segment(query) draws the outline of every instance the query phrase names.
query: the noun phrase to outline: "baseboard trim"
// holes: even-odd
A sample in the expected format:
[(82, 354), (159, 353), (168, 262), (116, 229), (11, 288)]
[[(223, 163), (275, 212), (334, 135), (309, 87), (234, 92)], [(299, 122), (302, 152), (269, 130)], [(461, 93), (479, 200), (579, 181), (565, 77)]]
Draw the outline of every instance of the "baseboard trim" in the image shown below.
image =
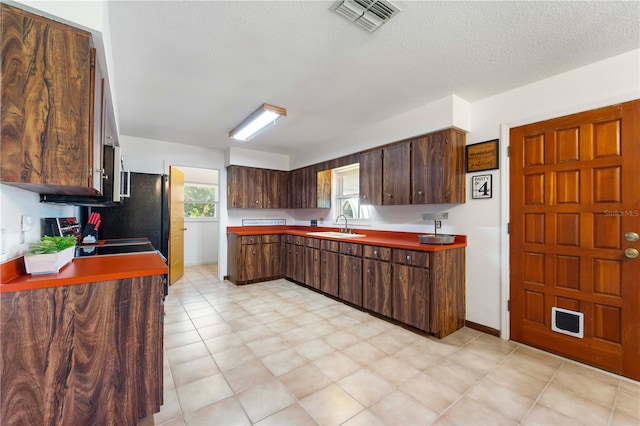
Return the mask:
[(479, 331), (498, 337), (500, 337), (500, 330), (499, 330), (486, 326), (473, 322), (466, 320), (465, 321), (465, 326), (475, 330)]

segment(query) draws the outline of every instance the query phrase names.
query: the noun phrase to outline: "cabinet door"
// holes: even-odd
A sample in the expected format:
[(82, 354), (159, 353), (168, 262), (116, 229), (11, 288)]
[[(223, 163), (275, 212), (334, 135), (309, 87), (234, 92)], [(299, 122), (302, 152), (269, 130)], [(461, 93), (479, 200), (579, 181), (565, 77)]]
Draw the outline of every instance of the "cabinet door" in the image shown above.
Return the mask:
[(321, 289), (321, 267), (320, 250), (313, 248), (309, 247), (305, 247), (305, 278), (304, 282), (308, 285), (317, 289)]
[(321, 291), (335, 296), (339, 296), (339, 254), (335, 252), (322, 250), (321, 253)]
[[(35, 15), (1, 3), (0, 41), (2, 50), (3, 71), (0, 92), (2, 96), (0, 178), (6, 183), (75, 187), (82, 187), (87, 195), (95, 195), (90, 174), (92, 164), (90, 127), (91, 113), (91, 37), (90, 33)], [(54, 193), (65, 193), (62, 187)], [(44, 194), (48, 188), (40, 188)]]
[(293, 264), (293, 279), (298, 282), (303, 283), (305, 282), (305, 247), (300, 245), (293, 245), (293, 257), (294, 255)]
[(352, 303), (357, 306), (362, 306), (362, 258), (344, 255), (340, 255), (340, 264), (339, 297), (345, 301)]
[(411, 142), (408, 141), (383, 148), (383, 173), (382, 177), (383, 201), (383, 205), (408, 205), (411, 201), (410, 163), (411, 149)]
[(382, 149), (372, 151), (368, 151), (360, 153), (359, 160), (360, 164), (359, 169), (359, 183), (360, 187), (359, 191), (360, 203), (364, 205), (382, 205)]
[(316, 191), (317, 197), (316, 208), (331, 208), (331, 194), (332, 172), (331, 170), (324, 170), (316, 172), (316, 183), (317, 189)]
[(294, 272), (296, 267), (295, 260), (295, 252), (294, 248), (295, 248), (294, 244), (284, 243), (284, 253), (285, 261), (284, 259), (285, 264), (284, 273), (285, 277), (292, 280), (294, 279)]
[(372, 311), (386, 316), (391, 317), (392, 313), (392, 305), (391, 264), (388, 262), (379, 261), (371, 259), (363, 259), (363, 281), (362, 285), (363, 295), (362, 306)]
[(303, 168), (302, 201), (302, 208), (318, 208), (317, 197), (317, 173), (315, 167), (311, 166)]
[(282, 275), (281, 264), (282, 266), (280, 244), (276, 240), (275, 242), (261, 243), (262, 259), (263, 268), (262, 273), (262, 279), (281, 277)]
[(277, 206), (272, 207), (274, 208), (285, 209), (289, 208), (289, 172), (285, 171), (275, 171), (274, 177), (278, 182), (278, 191)]
[(263, 194), (264, 170), (262, 169), (238, 166), (227, 166), (228, 193), (228, 206), (231, 208), (263, 208)]
[(430, 331), (429, 311), (430, 307), (429, 276), (429, 269), (393, 264), (393, 318), (401, 322), (415, 327), (425, 331)]
[(240, 256), (239, 258), (242, 263), (238, 265), (239, 273), (239, 281), (243, 282), (261, 279), (263, 275), (262, 268), (262, 259), (261, 244), (253, 244), (247, 245), (243, 244), (240, 248)]
[(289, 178), (290, 180), (289, 184), (290, 194), (290, 208), (294, 208), (296, 209), (303, 208), (303, 194), (302, 194), (304, 175), (304, 169), (298, 169), (290, 172)]
[(423, 136), (413, 141), (412, 156), (412, 200), (413, 204), (444, 203), (465, 203), (464, 159), (465, 133), (454, 129), (449, 129), (444, 131)]

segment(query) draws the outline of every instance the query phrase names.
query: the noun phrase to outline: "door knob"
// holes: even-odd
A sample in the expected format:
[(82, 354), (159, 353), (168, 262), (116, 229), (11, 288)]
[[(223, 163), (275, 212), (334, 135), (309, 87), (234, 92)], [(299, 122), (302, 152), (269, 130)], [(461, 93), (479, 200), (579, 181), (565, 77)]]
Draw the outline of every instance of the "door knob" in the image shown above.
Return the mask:
[(638, 257), (639, 256), (639, 252), (637, 249), (633, 248), (627, 248), (624, 253), (627, 258), (634, 259)]
[(631, 242), (635, 242), (639, 240), (640, 238), (637, 232), (629, 232), (625, 234), (625, 240)]

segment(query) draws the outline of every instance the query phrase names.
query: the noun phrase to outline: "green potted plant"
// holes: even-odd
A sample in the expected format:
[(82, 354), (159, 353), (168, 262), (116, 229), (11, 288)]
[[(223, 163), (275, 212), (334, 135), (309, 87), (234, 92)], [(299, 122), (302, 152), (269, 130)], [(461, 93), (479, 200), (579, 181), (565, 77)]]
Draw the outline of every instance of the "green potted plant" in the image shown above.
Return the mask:
[(29, 249), (24, 258), (26, 272), (32, 274), (44, 274), (57, 273), (64, 266), (74, 259), (76, 239), (74, 236), (58, 237), (43, 236), (39, 241), (29, 244)]

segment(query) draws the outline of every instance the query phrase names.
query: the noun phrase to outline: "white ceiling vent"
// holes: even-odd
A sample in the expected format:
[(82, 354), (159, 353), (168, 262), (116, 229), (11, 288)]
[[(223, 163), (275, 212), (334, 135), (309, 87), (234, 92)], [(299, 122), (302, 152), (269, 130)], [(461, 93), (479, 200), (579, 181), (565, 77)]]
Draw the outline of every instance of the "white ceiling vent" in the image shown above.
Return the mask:
[(336, 12), (370, 32), (374, 31), (398, 13), (401, 12), (399, 8), (387, 1), (379, 0), (343, 0), (335, 9)]

